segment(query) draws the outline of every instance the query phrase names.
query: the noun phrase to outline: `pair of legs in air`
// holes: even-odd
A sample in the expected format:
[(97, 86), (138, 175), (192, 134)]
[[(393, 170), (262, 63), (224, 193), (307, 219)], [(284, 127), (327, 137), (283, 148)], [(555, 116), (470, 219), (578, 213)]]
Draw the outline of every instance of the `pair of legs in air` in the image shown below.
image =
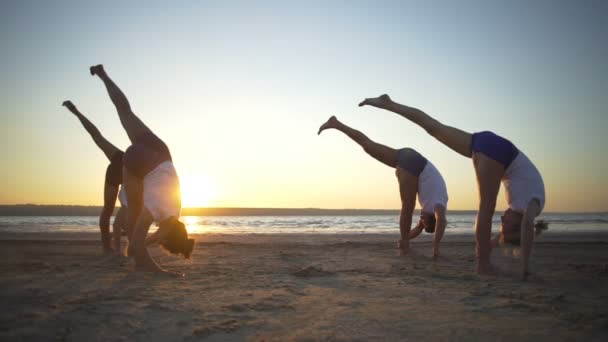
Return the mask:
[(432, 213), (421, 212), (421, 221), (411, 230), (412, 219), (412, 215), (415, 208), (416, 197), (419, 190), (419, 177), (415, 175), (399, 166), (398, 160), (399, 156), (399, 150), (380, 144), (368, 138), (365, 134), (342, 123), (334, 115), (319, 128), (318, 134), (327, 129), (335, 129), (343, 133), (363, 148), (366, 153), (383, 164), (396, 169), (396, 174), (399, 184), (400, 195), (402, 204), (400, 216), (400, 230), (401, 238), (398, 245), (403, 254), (407, 254), (409, 247), (409, 240), (414, 239), (425, 229), (431, 228), (435, 233), (433, 244), (433, 253), (435, 257), (439, 255), (439, 243), (444, 233), (445, 228), (447, 224), (446, 215), (446, 208), (441, 205), (435, 205)]
[[(122, 180), (122, 158), (123, 152), (103, 137), (99, 130), (81, 113), (71, 101), (66, 101), (62, 104), (75, 115), (89, 134), (95, 143), (102, 151), (111, 163), (106, 170), (106, 175), (104, 183), (104, 205), (99, 218), (99, 225), (101, 233), (101, 237), (104, 253), (112, 253), (121, 254), (121, 250), (120, 243), (122, 232), (127, 229), (126, 220), (127, 208), (122, 205), (115, 217), (111, 242), (109, 226), (110, 226), (110, 219), (114, 210), (117, 197)], [(127, 236), (131, 236), (127, 231)]]
[[(127, 225), (132, 232), (128, 252), (129, 256), (135, 257), (136, 269), (165, 273), (172, 273), (162, 269), (151, 257), (146, 248), (146, 244), (152, 240), (146, 238), (150, 226), (153, 222), (152, 214), (146, 209), (143, 202), (144, 186), (143, 175), (135, 175), (125, 164), (122, 171), (123, 185), (125, 187), (128, 206), (127, 219)], [(133, 113), (129, 101), (121, 90), (106, 73), (102, 65), (97, 65), (90, 68), (91, 75), (97, 76), (103, 81), (110, 98), (116, 109), (120, 120), (133, 146), (143, 137), (150, 135), (154, 136), (151, 130)], [(159, 231), (170, 230), (177, 221), (178, 217), (171, 217), (163, 222), (159, 222)], [(130, 148), (125, 153), (125, 162), (130, 152)], [(185, 232), (185, 226), (180, 222), (182, 228)], [(155, 242), (159, 242), (158, 239), (151, 239)], [(152, 236), (156, 237), (156, 233)]]
[[(472, 158), (477, 179), (479, 195), (479, 206), (475, 226), (477, 265), (477, 271), (481, 274), (494, 274), (495, 272), (490, 262), (490, 254), (492, 247), (491, 230), (492, 218), (495, 210), (496, 200), (501, 182), (506, 170), (502, 164), (482, 153), (472, 152), (471, 146), (472, 142), (472, 134), (443, 124), (420, 110), (394, 102), (387, 94), (376, 98), (368, 98), (361, 102), (359, 106), (368, 105), (393, 112), (409, 120), (423, 128), (432, 136), (456, 152), (468, 158)], [(528, 274), (528, 267), (533, 238), (533, 219), (539, 214), (541, 209), (539, 201), (533, 200), (529, 204), (521, 224), (522, 268), (523, 278)]]

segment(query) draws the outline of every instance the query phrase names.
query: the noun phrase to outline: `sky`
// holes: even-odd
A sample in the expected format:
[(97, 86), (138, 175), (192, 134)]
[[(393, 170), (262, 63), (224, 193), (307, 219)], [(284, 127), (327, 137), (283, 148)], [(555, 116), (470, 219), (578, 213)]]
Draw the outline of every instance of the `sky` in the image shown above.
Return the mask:
[[(101, 63), (128, 97), (135, 113), (170, 147), (181, 182), (184, 206), (244, 207), (399, 208), (400, 202), (395, 172), (366, 155), (363, 150), (338, 131), (327, 131), (317, 137), (317, 128), (332, 115), (369, 136), (373, 140), (395, 148), (413, 147), (434, 163), (448, 184), (449, 209), (475, 209), (479, 200), (472, 161), (453, 152), (412, 123), (390, 112), (356, 105), (365, 98), (387, 93), (396, 101), (422, 109), (444, 123), (471, 132), (489, 130), (509, 139), (532, 160), (543, 176), (547, 195), (545, 211), (608, 211), (608, 95), (608, 2), (604, 1), (461, 1), (54, 1), (1, 1), (0, 11), (0, 204), (24, 203), (102, 205), (103, 183), (107, 160), (72, 115), (60, 103), (69, 98), (113, 144), (124, 150), (130, 144), (101, 82), (89, 75), (88, 66)], [(506, 207), (502, 189), (497, 209)]]

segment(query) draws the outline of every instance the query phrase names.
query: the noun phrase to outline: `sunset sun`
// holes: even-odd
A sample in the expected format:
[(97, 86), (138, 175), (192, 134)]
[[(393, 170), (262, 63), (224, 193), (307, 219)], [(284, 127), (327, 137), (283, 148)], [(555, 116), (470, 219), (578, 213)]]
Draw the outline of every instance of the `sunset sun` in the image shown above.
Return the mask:
[(185, 175), (187, 176), (180, 177), (182, 204), (183, 207), (202, 207), (207, 206), (214, 197), (216, 193), (215, 187), (209, 179), (201, 175)]

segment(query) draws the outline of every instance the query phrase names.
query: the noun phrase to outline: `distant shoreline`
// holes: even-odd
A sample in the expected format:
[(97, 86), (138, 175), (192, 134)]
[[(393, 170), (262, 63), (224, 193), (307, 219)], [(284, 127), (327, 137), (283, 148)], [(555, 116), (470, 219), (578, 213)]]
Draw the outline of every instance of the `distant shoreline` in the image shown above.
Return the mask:
[[(310, 208), (185, 208), (181, 211), (183, 216), (346, 216), (369, 215), (399, 215), (399, 209), (332, 209)], [(0, 216), (98, 216), (102, 208), (101, 206), (63, 205), (47, 205), (21, 204), (19, 205), (0, 205)], [(449, 210), (449, 214), (454, 215), (468, 215), (475, 214), (477, 210)], [(567, 213), (553, 213), (549, 212), (543, 214), (606, 214), (605, 212)], [(419, 210), (415, 210), (415, 215), (419, 215)]]

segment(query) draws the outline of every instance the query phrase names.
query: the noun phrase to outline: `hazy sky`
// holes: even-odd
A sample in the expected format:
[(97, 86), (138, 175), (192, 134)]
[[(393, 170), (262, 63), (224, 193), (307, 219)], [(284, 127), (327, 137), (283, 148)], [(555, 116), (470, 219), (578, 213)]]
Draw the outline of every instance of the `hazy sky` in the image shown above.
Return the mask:
[[(0, 3), (0, 204), (24, 203), (101, 205), (106, 158), (61, 102), (69, 98), (95, 123), (107, 139), (124, 150), (129, 142), (101, 82), (88, 74), (89, 65), (101, 63), (128, 96), (135, 112), (170, 146), (181, 181), (185, 205), (269, 207), (398, 208), (400, 203), (394, 171), (372, 159), (340, 132), (330, 130), (317, 137), (317, 129), (331, 114), (377, 141), (396, 148), (414, 147), (436, 165), (447, 182), (451, 209), (475, 209), (478, 201), (472, 161), (454, 153), (402, 117), (373, 108), (357, 108), (358, 101), (387, 92), (394, 100), (420, 108), (445, 123), (471, 132), (491, 130), (509, 139), (530, 157), (545, 178), (547, 211), (608, 211), (608, 8), (608, 1), (534, 1), (309, 1), (243, 2), (170, 1), (4, 1)], [(501, 193), (498, 209), (506, 206)]]

